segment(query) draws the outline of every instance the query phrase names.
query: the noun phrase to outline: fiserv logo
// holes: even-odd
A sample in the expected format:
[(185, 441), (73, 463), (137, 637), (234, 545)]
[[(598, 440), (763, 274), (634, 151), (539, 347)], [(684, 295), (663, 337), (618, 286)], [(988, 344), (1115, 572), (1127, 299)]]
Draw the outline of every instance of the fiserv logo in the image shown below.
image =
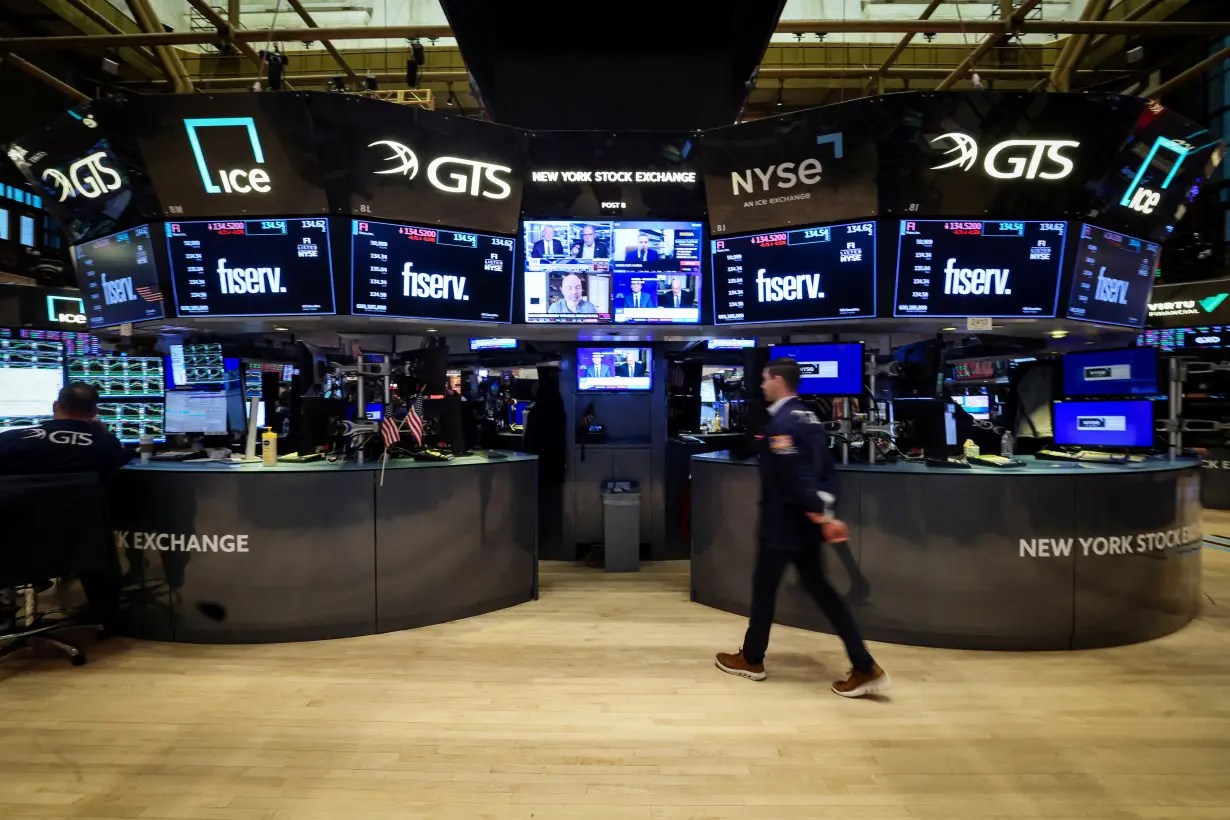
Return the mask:
[(420, 298), (459, 301), (469, 301), (469, 296), (466, 292), (466, 277), (453, 275), (437, 274), (412, 270), (413, 262), (405, 262), (403, 269), (403, 295), (408, 298)]
[(269, 193), (271, 189), (269, 174), (263, 168), (239, 169), (217, 169), (217, 182), (205, 159), (198, 136), (198, 129), (210, 127), (231, 127), (246, 128), (249, 139), (254, 162), (259, 165), (265, 162), (259, 137), (252, 117), (185, 119), (184, 123), (200, 175), (206, 191), (211, 194), (226, 193), (230, 194)]
[(949, 258), (944, 270), (945, 278), (945, 293), (952, 295), (991, 295), (1011, 295), (1012, 291), (1008, 286), (1010, 268), (961, 268), (955, 258)]
[(794, 301), (804, 299), (824, 299), (826, 294), (820, 289), (821, 277), (820, 273), (771, 276), (766, 276), (766, 269), (758, 269), (756, 280), (758, 301), (763, 302)]

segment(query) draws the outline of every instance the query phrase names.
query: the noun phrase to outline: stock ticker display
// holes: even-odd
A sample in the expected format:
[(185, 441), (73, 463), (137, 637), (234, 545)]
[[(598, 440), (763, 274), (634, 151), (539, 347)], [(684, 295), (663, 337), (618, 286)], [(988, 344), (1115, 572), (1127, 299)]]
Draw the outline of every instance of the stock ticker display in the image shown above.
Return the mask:
[(97, 387), (100, 397), (99, 418), (123, 443), (137, 443), (142, 436), (153, 436), (156, 441), (165, 441), (164, 413), (165, 381), (164, 359), (160, 357), (79, 356), (67, 358), (68, 382), (82, 381)]
[(875, 314), (875, 222), (865, 222), (716, 239), (712, 243), (716, 323), (723, 324), (873, 318)]
[(164, 318), (164, 301), (155, 264), (150, 225), (144, 225), (78, 245), (73, 249), (78, 279), (90, 328), (98, 328)]
[(1137, 344), (1156, 348), (1165, 351), (1204, 349), (1219, 349), (1230, 345), (1230, 326), (1211, 325), (1194, 327), (1153, 329), (1144, 330), (1137, 337)]
[(511, 323), (515, 239), (421, 226), (390, 224), (365, 220), (352, 220), (352, 282), (353, 312), (357, 315)]
[(1160, 253), (1160, 245), (1086, 224), (1082, 225), (1067, 315), (1071, 319), (1128, 327), (1143, 327), (1147, 316), (1148, 304)]
[(900, 224), (894, 315), (898, 317), (923, 316), (937, 317), (1054, 318), (1057, 312), (1058, 294), (1067, 226), (1065, 222), (904, 220)]
[(0, 431), (37, 425), (52, 418), (52, 405), (64, 383), (63, 354), (63, 343), (53, 341), (18, 339), (0, 337)]
[(165, 223), (172, 282), (179, 316), (201, 316), (327, 315), (336, 313), (327, 218), (309, 218)]

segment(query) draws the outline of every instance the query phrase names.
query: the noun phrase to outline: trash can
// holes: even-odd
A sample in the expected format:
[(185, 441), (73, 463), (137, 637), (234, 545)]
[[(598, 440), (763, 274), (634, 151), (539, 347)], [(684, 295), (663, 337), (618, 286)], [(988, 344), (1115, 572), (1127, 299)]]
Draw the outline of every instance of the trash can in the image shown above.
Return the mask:
[(624, 491), (605, 485), (602, 490), (605, 568), (609, 572), (633, 572), (639, 570), (640, 540), (640, 491)]

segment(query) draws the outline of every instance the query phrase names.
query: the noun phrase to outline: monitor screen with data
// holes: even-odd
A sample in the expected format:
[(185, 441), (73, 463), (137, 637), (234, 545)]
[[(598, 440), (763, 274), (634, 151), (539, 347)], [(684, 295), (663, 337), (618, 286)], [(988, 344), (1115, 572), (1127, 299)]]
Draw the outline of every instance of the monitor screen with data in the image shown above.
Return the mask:
[(1072, 284), (1067, 311), (1068, 318), (1110, 325), (1135, 328), (1144, 327), (1161, 248), (1157, 244), (1093, 226), (1084, 223), (1075, 256)]

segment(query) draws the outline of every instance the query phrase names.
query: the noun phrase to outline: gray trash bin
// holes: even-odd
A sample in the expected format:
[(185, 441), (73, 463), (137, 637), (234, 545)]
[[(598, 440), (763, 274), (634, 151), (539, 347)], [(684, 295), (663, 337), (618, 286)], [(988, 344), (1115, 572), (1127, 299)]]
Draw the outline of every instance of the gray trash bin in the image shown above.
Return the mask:
[(605, 568), (607, 572), (633, 572), (639, 570), (640, 541), (640, 492), (615, 492), (603, 491), (603, 513)]

